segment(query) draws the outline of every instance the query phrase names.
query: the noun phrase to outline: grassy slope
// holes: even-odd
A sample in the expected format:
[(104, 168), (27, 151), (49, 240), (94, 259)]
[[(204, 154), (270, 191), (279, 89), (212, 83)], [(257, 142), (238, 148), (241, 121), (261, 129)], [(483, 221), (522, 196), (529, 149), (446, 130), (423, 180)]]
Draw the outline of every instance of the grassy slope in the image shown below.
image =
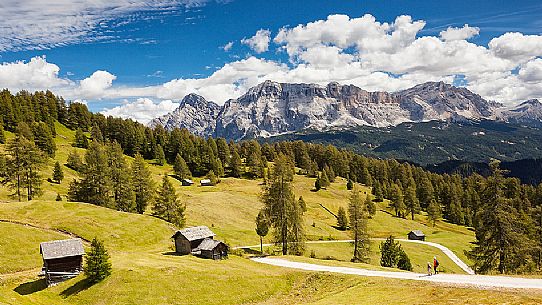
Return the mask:
[[(434, 303), (447, 294), (436, 293), (435, 285), (382, 279), (368, 279), (351, 276), (332, 275), (293, 271), (259, 264), (237, 257), (219, 262), (169, 255), (173, 245), (169, 239), (174, 229), (169, 224), (149, 216), (123, 213), (82, 203), (53, 202), (57, 192), (65, 194), (70, 180), (77, 174), (64, 167), (65, 181), (60, 185), (44, 183), (44, 196), (38, 201), (20, 203), (12, 202), (0, 204), (0, 219), (9, 219), (33, 224), (46, 229), (36, 229), (14, 224), (0, 225), (0, 234), (4, 236), (16, 234), (13, 239), (1, 239), (4, 247), (0, 249), (0, 304), (128, 304), (214, 303), (235, 304), (250, 303), (281, 304), (308, 302), (333, 303), (371, 302), (366, 298), (380, 296), (389, 303), (413, 303), (419, 297)], [(209, 225), (223, 239), (234, 245), (257, 244), (259, 240), (254, 231), (254, 219), (261, 205), (258, 200), (260, 189), (259, 182), (228, 178), (216, 187), (181, 187), (177, 180), (175, 185), (187, 205), (188, 225)], [(42, 264), (37, 247), (39, 241), (62, 237), (46, 228), (66, 230), (89, 240), (95, 236), (103, 239), (112, 256), (114, 272), (105, 282), (87, 288), (82, 276), (52, 288), (39, 291), (43, 283), (36, 281), (35, 272)], [(319, 202), (333, 211), (348, 204), (348, 192), (345, 188), (345, 181), (340, 179), (326, 191), (312, 192), (313, 179), (295, 176), (295, 191), (297, 196), (302, 195), (307, 202), (306, 229), (310, 239), (347, 239), (347, 233), (336, 230), (334, 217), (320, 207)], [(379, 206), (379, 212), (370, 222), (370, 232), (376, 237), (385, 237), (390, 234), (403, 237), (410, 229), (423, 229), (429, 240), (443, 243), (460, 255), (473, 239), (473, 234), (464, 228), (443, 223), (432, 229), (424, 225), (425, 216), (420, 216), (414, 221), (392, 217), (384, 203)], [(64, 163), (70, 150), (74, 133), (58, 125), (57, 159)], [(350, 254), (349, 244), (333, 245), (314, 245), (318, 256), (334, 256), (347, 260)], [(486, 297), (488, 292), (468, 289), (442, 288), (452, 295), (458, 295), (458, 303), (467, 303), (469, 298)], [(499, 296), (514, 303), (526, 303), (530, 300), (525, 292), (515, 293), (502, 292)], [(430, 254), (428, 249), (405, 247), (413, 261), (424, 261)], [(158, 182), (162, 173), (170, 171), (170, 166), (153, 166), (154, 179)], [(7, 190), (1, 188), (0, 199), (7, 201)], [(54, 162), (50, 160), (45, 176), (50, 176)], [(5, 273), (26, 268), (30, 271), (13, 274)], [(419, 292), (405, 297), (408, 288)], [(3, 266), (6, 261), (12, 262), (10, 269)], [(405, 293), (392, 293), (392, 288)], [(33, 238), (25, 238), (31, 230)], [(15, 248), (17, 252), (2, 251)], [(351, 264), (344, 262), (334, 262), (334, 264)], [(541, 301), (542, 295), (533, 295)]]

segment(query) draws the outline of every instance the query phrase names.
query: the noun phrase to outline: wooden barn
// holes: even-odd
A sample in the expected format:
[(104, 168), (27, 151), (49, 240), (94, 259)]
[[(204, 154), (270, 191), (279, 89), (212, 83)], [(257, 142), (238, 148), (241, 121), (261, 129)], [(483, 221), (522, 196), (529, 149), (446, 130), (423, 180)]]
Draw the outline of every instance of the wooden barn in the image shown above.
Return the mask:
[(203, 186), (213, 186), (213, 184), (212, 184), (210, 179), (201, 179), (200, 181), (200, 185)]
[(215, 235), (208, 227), (204, 226), (198, 226), (186, 228), (182, 230), (178, 230), (172, 237), (174, 239), (176, 252), (183, 255), (189, 254), (201, 244), (204, 239), (213, 239)]
[(42, 255), (43, 261), (42, 275), (45, 276), (48, 286), (56, 285), (58, 283), (77, 276), (82, 270), (83, 256), (85, 253), (81, 239), (70, 239), (66, 240), (58, 240), (40, 243), (40, 254)]
[(228, 254), (228, 246), (224, 243), (220, 241), (209, 238), (206, 238), (201, 242), (199, 246), (192, 251), (192, 254), (199, 256), (204, 258), (217, 260), (219, 259), (223, 259), (227, 258)]
[(193, 180), (189, 179), (184, 179), (180, 182), (182, 182), (182, 186), (190, 186), (194, 184)]
[(423, 232), (419, 230), (413, 230), (408, 233), (408, 239), (411, 240), (419, 240), (423, 241), (425, 240), (425, 236)]

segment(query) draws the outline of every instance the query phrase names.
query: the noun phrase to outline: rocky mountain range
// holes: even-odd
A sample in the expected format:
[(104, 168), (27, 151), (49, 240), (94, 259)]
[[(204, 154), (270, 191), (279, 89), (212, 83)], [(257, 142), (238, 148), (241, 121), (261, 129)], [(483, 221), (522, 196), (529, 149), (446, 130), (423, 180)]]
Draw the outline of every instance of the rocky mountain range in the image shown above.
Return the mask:
[(408, 89), (393, 93), (383, 92), (370, 92), (352, 85), (343, 85), (333, 82), (326, 85), (281, 83), (270, 81), (266, 81), (248, 90), (242, 97), (228, 100), (222, 107), (194, 93), (185, 97), (176, 110), (152, 121), (151, 126), (162, 125), (167, 129), (186, 128), (195, 134), (202, 136), (218, 136), (236, 140), (257, 137), (269, 137), (309, 129), (322, 131), (329, 130), (343, 130), (361, 126), (383, 127), (394, 126), (407, 122), (417, 122), (453, 120), (500, 120), (514, 123), (540, 125), (542, 116), (542, 104), (537, 100), (531, 100), (512, 108), (507, 108), (500, 104), (486, 100), (465, 88), (460, 88), (441, 82), (427, 82)]

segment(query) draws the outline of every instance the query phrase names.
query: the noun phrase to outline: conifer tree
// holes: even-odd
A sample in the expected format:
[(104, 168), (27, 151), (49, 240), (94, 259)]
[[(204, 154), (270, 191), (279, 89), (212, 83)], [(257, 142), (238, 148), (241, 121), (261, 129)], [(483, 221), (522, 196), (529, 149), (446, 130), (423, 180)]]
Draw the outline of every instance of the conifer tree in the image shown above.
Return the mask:
[(56, 182), (58, 184), (60, 184), (64, 178), (64, 176), (60, 163), (57, 161), (55, 164), (53, 171), (53, 175), (52, 180)]
[(107, 144), (108, 162), (110, 179), (112, 183), (112, 190), (114, 203), (117, 210), (127, 212), (135, 212), (136, 210), (135, 194), (133, 190), (131, 175), (128, 165), (124, 157), (122, 149), (117, 142)]
[(157, 217), (169, 222), (179, 227), (183, 227), (185, 223), (185, 210), (186, 208), (184, 204), (182, 204), (177, 195), (175, 189), (167, 176), (168, 175), (164, 175), (161, 186), (158, 191), (158, 194), (153, 207), (153, 215)]
[(395, 211), (397, 217), (405, 217), (405, 211), (406, 207), (404, 203), (404, 200), (403, 193), (401, 188), (398, 184), (394, 183), (392, 185), (392, 195), (391, 197), (392, 201), (392, 205)]
[(346, 183), (347, 190), (352, 190), (353, 186), (353, 183), (351, 179), (348, 179), (347, 184)]
[(56, 149), (56, 145), (54, 141), (53, 136), (49, 127), (46, 123), (42, 122), (33, 124), (33, 131), (34, 141), (38, 148), (48, 155), (50, 157), (54, 157)]
[(80, 155), (78, 154), (76, 150), (74, 150), (69, 153), (67, 160), (66, 166), (76, 171), (80, 172), (84, 170), (84, 165)]
[(301, 254), (304, 249), (304, 234), (303, 227), (302, 210), (299, 204), (295, 199), (291, 184), (293, 179), (293, 165), (290, 159), (284, 155), (281, 154), (275, 158), (275, 163), (267, 185), (264, 185), (261, 199), (264, 204), (263, 210), (268, 221), (273, 230), (276, 242), (282, 245), (282, 254), (293, 254), (297, 255)]
[(110, 256), (107, 251), (102, 241), (94, 238), (91, 243), (91, 247), (90, 251), (86, 255), (85, 265), (84, 268), (84, 272), (88, 279), (92, 283), (96, 283), (101, 281), (108, 277), (111, 273), (112, 267), (110, 261)]
[(151, 173), (144, 159), (140, 154), (136, 154), (131, 168), (133, 189), (135, 194), (136, 211), (140, 214), (143, 214), (148, 206), (153, 203), (155, 190), (154, 184)]
[(87, 148), (89, 147), (89, 143), (87, 138), (86, 136), (81, 129), (77, 129), (76, 131), (75, 138), (74, 146), (76, 147), (83, 148)]
[(307, 209), (306, 203), (303, 197), (301, 195), (298, 200), (298, 203), (303, 213), (304, 213), (308, 210)]
[(161, 145), (158, 144), (156, 148), (155, 155), (155, 159), (157, 160), (157, 164), (161, 166), (163, 166), (166, 162), (165, 154), (163, 149)]
[(207, 173), (206, 178), (206, 179), (210, 180), (211, 185), (215, 185), (219, 183), (220, 181), (218, 177), (216, 175), (213, 170), (211, 170)]
[(330, 183), (326, 170), (324, 169), (321, 174), (320, 177), (320, 187), (326, 189), (330, 184)]
[(341, 230), (343, 231), (347, 229), (348, 224), (348, 220), (345, 209), (343, 207), (339, 207), (337, 215), (337, 227)]
[(411, 219), (414, 220), (414, 216), (419, 212), (420, 208), (418, 199), (416, 195), (416, 190), (414, 186), (413, 185), (409, 185), (405, 191), (405, 193), (404, 200), (407, 211), (411, 214)]
[(235, 149), (231, 150), (232, 153), (231, 161), (230, 167), (231, 165), (231, 175), (236, 178), (237, 178), (241, 177), (242, 171), (242, 162), (240, 157), (237, 151), (237, 149)]
[(321, 183), (320, 177), (317, 173), (317, 175), (314, 186), (315, 186), (315, 190), (318, 191), (322, 188)]
[(428, 208), (429, 205), (434, 197), (434, 189), (431, 182), (427, 176), (424, 176), (421, 182), (418, 186), (417, 190), (417, 194), (420, 204), (422, 208)]
[(92, 140), (103, 144), (104, 140), (102, 133), (100, 129), (97, 125), (94, 125), (91, 130), (91, 136)]
[(6, 142), (5, 133), (3, 125), (0, 119), (0, 144), (5, 144)]
[(441, 207), (435, 199), (433, 197), (430, 202), (427, 208), (428, 219), (430, 223), (434, 226), (435, 226), (437, 220), (439, 220), (442, 216), (442, 211)]
[(219, 138), (216, 140), (217, 150), (217, 154), (223, 166), (225, 167), (229, 164), (230, 156), (230, 152), (229, 147), (225, 139), (223, 138)]
[(176, 176), (181, 180), (185, 179), (189, 179), (192, 177), (192, 173), (191, 173), (189, 168), (184, 159), (182, 158), (180, 154), (177, 154), (174, 163), (173, 169)]
[(380, 182), (377, 180), (376, 180), (372, 189), (372, 193), (375, 197), (375, 201), (378, 202), (382, 202), (384, 198)]
[(376, 214), (376, 205), (369, 194), (367, 194), (365, 201), (365, 205), (369, 214), (369, 218), (370, 218)]
[(256, 232), (257, 234), (260, 238), (260, 244), (261, 254), (263, 254), (263, 238), (267, 235), (269, 230), (269, 226), (263, 210), (258, 213), (258, 214), (256, 218)]
[(384, 267), (395, 267), (397, 264), (398, 258), (397, 254), (400, 248), (400, 244), (397, 242), (395, 242), (394, 236), (390, 235), (386, 240), (382, 242), (379, 248), (381, 253), (380, 265)]
[(349, 213), (350, 231), (351, 236), (354, 241), (354, 250), (352, 262), (368, 262), (369, 258), (368, 258), (370, 246), (370, 241), (368, 233), (368, 216), (367, 210), (356, 186), (352, 191), (348, 208)]

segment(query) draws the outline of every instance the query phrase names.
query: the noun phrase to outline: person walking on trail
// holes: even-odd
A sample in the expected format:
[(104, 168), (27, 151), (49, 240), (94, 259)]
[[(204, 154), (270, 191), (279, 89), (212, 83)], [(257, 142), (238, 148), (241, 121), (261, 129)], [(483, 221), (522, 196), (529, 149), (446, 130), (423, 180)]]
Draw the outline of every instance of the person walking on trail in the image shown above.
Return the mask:
[(439, 265), (439, 263), (436, 257), (437, 256), (434, 256), (433, 265), (434, 274), (437, 274), (438, 273), (437, 269)]
[(430, 263), (431, 262), (427, 262), (427, 267), (428, 275), (431, 276), (432, 274), (432, 267)]

